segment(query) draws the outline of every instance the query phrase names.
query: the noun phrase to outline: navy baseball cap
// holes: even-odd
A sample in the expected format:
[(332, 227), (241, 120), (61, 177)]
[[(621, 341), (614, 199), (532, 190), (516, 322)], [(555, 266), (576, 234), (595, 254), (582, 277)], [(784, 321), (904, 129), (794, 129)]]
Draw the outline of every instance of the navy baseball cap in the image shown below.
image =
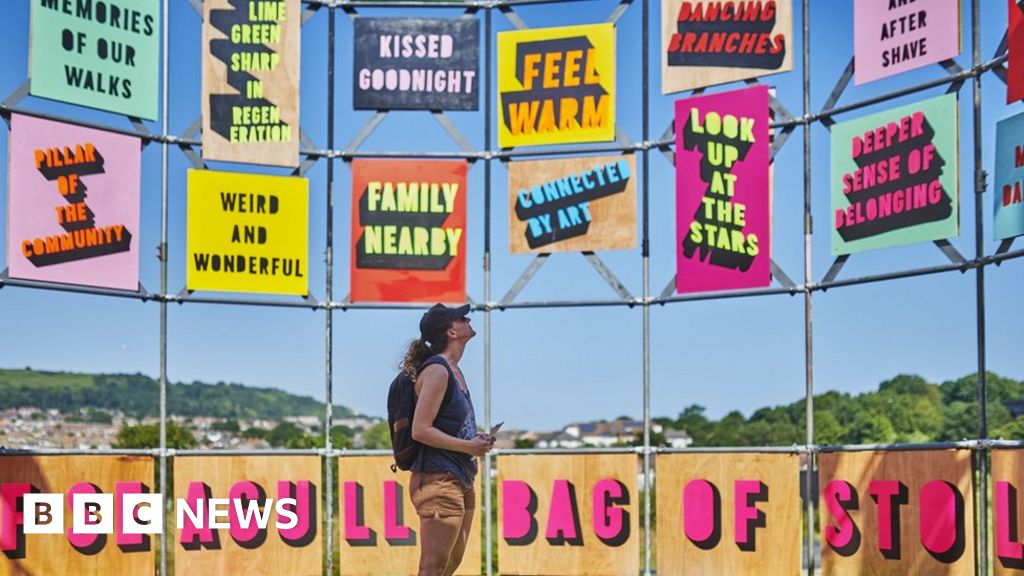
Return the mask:
[(455, 321), (467, 316), (470, 310), (470, 305), (466, 304), (456, 307), (449, 307), (439, 303), (431, 307), (428, 311), (423, 314), (419, 325), (422, 338), (424, 340), (431, 341), (430, 336), (434, 336), (444, 332)]

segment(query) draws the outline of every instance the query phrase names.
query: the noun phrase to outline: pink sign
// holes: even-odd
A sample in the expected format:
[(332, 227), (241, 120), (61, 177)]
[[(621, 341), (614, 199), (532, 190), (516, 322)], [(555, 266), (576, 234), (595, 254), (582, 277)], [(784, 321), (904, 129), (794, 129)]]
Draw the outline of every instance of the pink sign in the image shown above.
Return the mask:
[(855, 84), (859, 85), (957, 56), (960, 52), (960, 0), (854, 0), (854, 13)]
[(9, 150), (8, 269), (13, 278), (131, 290), (138, 288), (138, 245), (141, 144), (138, 138), (16, 114), (12, 116)]
[(767, 86), (757, 87), (677, 101), (675, 105), (676, 147), (677, 275), (676, 290), (683, 293), (770, 286), (770, 266), (769, 97)]

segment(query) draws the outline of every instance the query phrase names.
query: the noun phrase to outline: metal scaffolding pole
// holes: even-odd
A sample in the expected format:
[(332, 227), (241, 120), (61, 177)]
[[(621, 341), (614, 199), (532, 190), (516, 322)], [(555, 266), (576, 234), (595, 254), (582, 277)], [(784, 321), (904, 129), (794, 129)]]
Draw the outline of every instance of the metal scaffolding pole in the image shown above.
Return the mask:
[[(804, 135), (803, 160), (805, 170), (803, 179), (804, 199), (803, 231), (804, 237), (804, 286), (810, 285), (813, 281), (811, 245), (812, 247), (813, 225), (811, 210), (811, 151), (812, 123), (804, 123)], [(805, 375), (806, 443), (808, 447), (814, 445), (813, 384), (813, 339), (812, 324), (813, 316), (811, 290), (804, 290)], [(815, 455), (810, 450), (806, 455), (805, 486), (804, 494), (807, 531), (805, 546), (807, 576), (814, 576), (814, 516), (813, 487)], [(810, 0), (802, 0), (802, 30), (803, 114), (806, 119), (811, 112), (810, 91), (811, 76), (810, 71), (810, 41), (809, 10)]]
[[(160, 332), (159, 403), (160, 435), (159, 458), (159, 487), (167, 505), (174, 500), (168, 498), (167, 471), (167, 335), (168, 331), (167, 312), (167, 300), (160, 299)], [(160, 295), (167, 294), (168, 258), (167, 244), (168, 240), (168, 143), (165, 139), (161, 144), (161, 239), (159, 249), (160, 271)], [(166, 135), (169, 131), (168, 121), (169, 117), (169, 4), (170, 0), (162, 0), (162, 98), (161, 131)], [(167, 522), (160, 532), (159, 574), (163, 576), (167, 574), (168, 549)]]
[[(333, 309), (327, 306), (325, 313), (325, 446), (327, 454), (324, 459), (325, 465), (325, 520), (326, 574), (333, 575), (333, 536), (334, 468), (335, 458), (332, 454), (333, 400)], [(327, 158), (326, 233), (325, 262), (326, 266), (326, 298), (328, 302), (333, 301), (333, 238), (334, 216), (334, 157)], [(328, 53), (327, 76), (328, 107), (327, 131), (328, 149), (334, 149), (334, 127), (335, 105), (334, 83), (335, 61), (335, 8), (333, 4), (328, 10)]]

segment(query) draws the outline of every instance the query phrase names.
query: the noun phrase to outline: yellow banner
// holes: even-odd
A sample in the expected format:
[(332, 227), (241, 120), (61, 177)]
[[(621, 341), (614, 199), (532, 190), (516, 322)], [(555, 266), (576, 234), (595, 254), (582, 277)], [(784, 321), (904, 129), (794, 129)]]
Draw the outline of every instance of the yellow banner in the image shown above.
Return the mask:
[(188, 173), (187, 242), (186, 254), (187, 268), (186, 286), (190, 290), (205, 290), (305, 295), (308, 291), (308, 181), (304, 178), (193, 170)]
[(511, 31), (498, 33), (498, 73), (499, 145), (503, 147), (609, 141), (615, 138), (615, 30), (612, 24), (585, 25)]

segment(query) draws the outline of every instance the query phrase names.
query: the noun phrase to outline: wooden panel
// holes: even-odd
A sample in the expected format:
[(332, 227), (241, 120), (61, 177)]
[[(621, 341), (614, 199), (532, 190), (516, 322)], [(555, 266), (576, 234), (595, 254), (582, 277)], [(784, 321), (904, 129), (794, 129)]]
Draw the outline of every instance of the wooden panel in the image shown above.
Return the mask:
[[(662, 75), (662, 93), (666, 94), (725, 83), (792, 70), (794, 43), (791, 0), (779, 0), (775, 2), (747, 2), (741, 4), (759, 7), (753, 13), (754, 22), (745, 17), (741, 22), (731, 18), (728, 10), (715, 12), (715, 8), (729, 4), (739, 11), (740, 2), (727, 3), (714, 0), (665, 0), (662, 4), (662, 36), (661, 53)], [(766, 40), (765, 51), (759, 53), (757, 45)], [(770, 53), (782, 43), (782, 53)], [(742, 45), (750, 49), (734, 49)], [(680, 58), (686, 61), (671, 61)], [(673, 56), (668, 55), (671, 47)]]
[(286, 541), (276, 526), (278, 519), (276, 510), (270, 514), (270, 521), (263, 542), (242, 547), (226, 529), (213, 530), (215, 542), (195, 544), (190, 540), (183, 545), (182, 529), (175, 528), (173, 545), (175, 573), (182, 575), (205, 574), (265, 574), (318, 575), (322, 573), (321, 501), (320, 484), (322, 465), (317, 456), (192, 456), (174, 458), (174, 492), (177, 509), (181, 504), (176, 500), (185, 498), (192, 482), (204, 484), (210, 498), (227, 498), (233, 485), (247, 480), (261, 487), (267, 499), (278, 499), (291, 496), (280, 492), (279, 482), (292, 482), (301, 490), (299, 482), (310, 482), (309, 501), (313, 505), (308, 511), (300, 505), (298, 514), (309, 520), (309, 531), (304, 538)]
[(235, 0), (205, 0), (202, 46), (202, 152), (205, 159), (296, 167), (299, 161), (299, 105), (301, 0), (283, 0), (272, 2), (239, 2)]
[[(970, 521), (974, 517), (971, 458), (970, 451), (926, 451), (824, 453), (819, 456), (820, 525), (822, 532), (822, 568), (825, 575), (848, 575), (873, 574), (883, 575), (936, 574), (951, 576), (974, 574), (974, 536)], [(926, 539), (935, 550), (950, 546), (946, 552), (930, 552), (925, 546)], [(936, 498), (937, 494), (953, 494), (951, 499)]]
[(993, 567), (995, 576), (1021, 576), (1024, 572), (1024, 546), (1020, 543), (1024, 535), (1021, 531), (1021, 514), (1024, 509), (1021, 500), (1021, 492), (1024, 488), (1024, 450), (1000, 449), (991, 451), (992, 503), (992, 532), (991, 545), (995, 557), (989, 562)]
[[(339, 459), (338, 503), (339, 511), (337, 543), (340, 549), (339, 565), (341, 576), (412, 575), (417, 574), (421, 547), (419, 520), (409, 498), (409, 486), (410, 472), (400, 471), (393, 473), (390, 468), (394, 458), (387, 456), (369, 456), (365, 457), (343, 457)], [(479, 574), (481, 565), (481, 526), (483, 519), (481, 482), (479, 474), (476, 479), (477, 510), (461, 565), (455, 575)], [(399, 504), (389, 527), (384, 508), (394, 503)], [(346, 491), (357, 496), (351, 507), (346, 495)], [(394, 488), (385, 485), (390, 482), (395, 482)]]
[[(640, 569), (639, 498), (637, 488), (638, 461), (634, 454), (598, 455), (531, 455), (498, 457), (498, 543), (499, 565), (502, 574), (528, 575), (609, 575), (636, 574)], [(532, 518), (523, 522), (529, 510)], [(527, 523), (531, 530), (520, 530)]]
[[(509, 164), (509, 224), (510, 252), (515, 253), (633, 249), (637, 246), (636, 166), (635, 155), (624, 155), (516, 162)], [(554, 194), (559, 179), (564, 189), (572, 190), (572, 196), (555, 200), (544, 194), (543, 187), (546, 183)], [(517, 206), (530, 216), (521, 219), (517, 212)], [(520, 198), (520, 190), (526, 199), (525, 204)], [(571, 235), (584, 230), (583, 234)], [(618, 181), (612, 183), (610, 176)]]
[[(656, 462), (656, 548), (659, 574), (766, 574), (765, 566), (771, 565), (770, 574), (797, 575), (801, 569), (801, 503), (799, 491), (799, 456), (785, 454), (674, 454), (658, 456)], [(743, 519), (744, 523), (737, 526), (736, 517)]]
[[(154, 536), (143, 535), (143, 545), (125, 550), (115, 543), (115, 535), (101, 535), (97, 543), (98, 553), (84, 553), (74, 548), (64, 534), (30, 534), (18, 537), (23, 543), (21, 550), (0, 553), (0, 576), (24, 576), (49, 574), (102, 575), (138, 575), (153, 574), (155, 558)], [(76, 483), (91, 483), (103, 493), (113, 494), (117, 482), (142, 482), (145, 486), (144, 491), (151, 492), (154, 484), (154, 468), (152, 458), (143, 456), (0, 456), (0, 489), (12, 490), (11, 484), (28, 483), (36, 493), (66, 493)], [(65, 504), (65, 533), (70, 530), (72, 519), (71, 508)], [(0, 504), (0, 514), (10, 514), (7, 504)], [(115, 511), (119, 514), (120, 508), (115, 500)], [(8, 521), (0, 517), (0, 527)]]

